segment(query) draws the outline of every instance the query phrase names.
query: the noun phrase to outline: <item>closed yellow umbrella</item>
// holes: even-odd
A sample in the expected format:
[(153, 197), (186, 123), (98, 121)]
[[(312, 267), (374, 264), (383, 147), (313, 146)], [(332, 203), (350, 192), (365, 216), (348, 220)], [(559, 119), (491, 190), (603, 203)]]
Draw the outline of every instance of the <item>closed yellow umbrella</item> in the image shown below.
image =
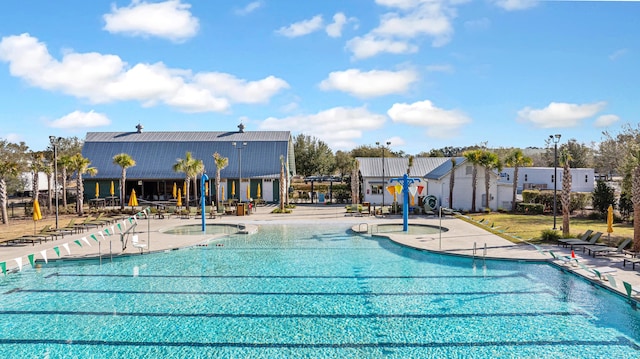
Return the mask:
[(138, 206), (138, 203), (135, 191), (135, 189), (132, 189), (131, 195), (129, 200), (128, 205), (134, 207), (134, 206)]
[(115, 193), (114, 187), (114, 183), (115, 182), (111, 181), (110, 186), (110, 196), (112, 196), (113, 197)]
[(613, 231), (614, 211), (612, 206), (611, 204), (608, 208), (607, 215), (607, 232), (609, 236)]
[(36, 221), (41, 220), (42, 218), (42, 216), (40, 208), (37, 197), (34, 201), (33, 206), (33, 210), (34, 230), (34, 236), (36, 233)]
[(258, 183), (257, 188), (257, 198), (261, 198), (261, 187), (260, 183)]
[(33, 205), (33, 220), (36, 221), (41, 220), (42, 218), (41, 210), (39, 204), (38, 199), (35, 199)]
[(187, 183), (186, 181), (184, 182), (183, 183), (182, 193), (186, 195), (187, 189)]
[(224, 186), (221, 186), (221, 193), (220, 200), (223, 201), (225, 200), (225, 193)]
[(207, 182), (205, 182), (205, 196), (208, 196), (209, 194), (209, 183)]
[(250, 182), (247, 187), (246, 196), (246, 197), (248, 201), (251, 197)]
[(175, 200), (177, 197), (177, 184), (174, 182), (173, 184), (172, 195)]
[(232, 181), (231, 196), (232, 197), (236, 196), (235, 195), (235, 181)]
[(182, 205), (181, 193), (181, 189), (178, 189), (177, 196), (177, 204), (176, 202), (177, 207), (181, 207)]
[(95, 187), (95, 197), (98, 198), (99, 198), (99, 182), (96, 182)]

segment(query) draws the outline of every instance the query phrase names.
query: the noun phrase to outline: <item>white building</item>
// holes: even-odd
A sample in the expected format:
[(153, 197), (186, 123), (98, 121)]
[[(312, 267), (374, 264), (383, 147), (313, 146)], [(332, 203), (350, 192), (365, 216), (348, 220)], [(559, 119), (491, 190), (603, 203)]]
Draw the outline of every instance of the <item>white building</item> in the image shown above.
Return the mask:
[[(555, 171), (554, 167), (519, 167), (518, 175), (517, 194), (527, 189), (554, 190), (554, 177)], [(571, 186), (572, 192), (593, 192), (595, 184), (595, 173), (593, 168), (570, 168), (572, 177)], [(507, 183), (512, 185), (514, 168), (505, 168), (501, 171), (499, 183)], [(563, 167), (557, 167), (558, 182), (557, 183), (557, 189), (561, 191), (563, 178)]]
[[(408, 164), (408, 158), (385, 158), (384, 169), (384, 182), (382, 175), (382, 158), (357, 158), (363, 183), (362, 184), (363, 202), (369, 202), (373, 205), (381, 205), (383, 201), (382, 190), (391, 185), (390, 178), (400, 178), (407, 172)], [(410, 173), (410, 177), (419, 178), (418, 186), (422, 186), (423, 190), (417, 197), (435, 196), (439, 205), (449, 207), (449, 188), (452, 165), (451, 158), (434, 157), (432, 158), (415, 158)], [(457, 157), (456, 161), (452, 208), (460, 210), (471, 210), (472, 198), (472, 174), (473, 166), (467, 164), (463, 157)], [(495, 210), (499, 208), (511, 209), (511, 186), (506, 183), (499, 183), (497, 171), (490, 171), (489, 205), (490, 209)], [(485, 189), (485, 169), (479, 166), (478, 171), (476, 189), (476, 210), (484, 209)], [(385, 191), (384, 202), (387, 206), (393, 202), (393, 195)], [(401, 204), (403, 200), (402, 196), (397, 196), (397, 202)]]

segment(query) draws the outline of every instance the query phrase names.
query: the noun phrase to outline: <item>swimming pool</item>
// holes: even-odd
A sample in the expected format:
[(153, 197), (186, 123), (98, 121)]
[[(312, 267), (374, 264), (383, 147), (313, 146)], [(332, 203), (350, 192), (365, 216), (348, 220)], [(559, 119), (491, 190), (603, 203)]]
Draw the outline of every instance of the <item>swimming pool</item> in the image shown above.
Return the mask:
[(2, 306), (0, 313), (0, 352), (10, 357), (120, 358), (124, 357), (203, 358), (281, 358), (298, 357), (321, 358), (534, 357), (575, 358), (579, 357), (636, 358), (640, 355), (640, 315), (621, 298), (545, 264), (476, 260), (432, 254), (399, 246), (381, 238), (352, 235), (346, 226), (305, 224), (297, 225), (262, 225), (259, 234), (232, 236), (216, 242), (224, 246), (208, 246), (126, 258), (100, 265), (95, 261), (46, 266), (38, 271), (26, 271), (8, 276), (0, 282)]

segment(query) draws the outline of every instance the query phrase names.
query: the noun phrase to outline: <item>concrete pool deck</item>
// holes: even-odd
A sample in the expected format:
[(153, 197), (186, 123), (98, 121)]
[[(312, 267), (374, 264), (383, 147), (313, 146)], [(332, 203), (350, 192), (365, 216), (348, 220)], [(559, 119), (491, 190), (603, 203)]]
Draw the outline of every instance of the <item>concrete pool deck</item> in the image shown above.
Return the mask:
[[(451, 216), (443, 216), (441, 224), (449, 231), (432, 234), (412, 234), (386, 233), (380, 234), (399, 244), (419, 249), (453, 255), (474, 256), (474, 243), (476, 248), (475, 256), (479, 258), (531, 261), (553, 261), (549, 253), (541, 253), (532, 246), (525, 243), (513, 243), (479, 226)], [(354, 228), (376, 234), (378, 224), (402, 224), (402, 217), (393, 215), (382, 218), (371, 216), (348, 216), (343, 205), (301, 204), (289, 214), (270, 214), (276, 206), (259, 206), (250, 216), (238, 216), (226, 215), (216, 219), (206, 219), (206, 224), (228, 224), (234, 226), (242, 225), (250, 228), (254, 225), (274, 223), (318, 222), (351, 224)], [(0, 246), (0, 262), (6, 262), (8, 270), (18, 267), (15, 258), (26, 257), (32, 253), (37, 260), (42, 261), (41, 251), (45, 251), (49, 259), (58, 258), (52, 248), (59, 247), (63, 259), (102, 258), (107, 261), (110, 256), (135, 255), (141, 252), (129, 242), (123, 252), (119, 235), (107, 236), (98, 243), (91, 239), (86, 240), (91, 246), (82, 241), (82, 248), (73, 242), (104, 230), (108, 226), (100, 228), (92, 228), (82, 233), (67, 235), (59, 239), (38, 244), (16, 244)], [(161, 219), (152, 217), (148, 219), (139, 219), (136, 231), (142, 243), (148, 246), (144, 251), (158, 252), (200, 245), (213, 245), (212, 241), (224, 235), (199, 234), (191, 235), (172, 235), (163, 232), (176, 226), (201, 224), (201, 218), (182, 219), (177, 217)], [(622, 281), (628, 282), (636, 289), (640, 289), (640, 272), (629, 264), (623, 268), (623, 256), (607, 256), (592, 258), (579, 249), (575, 251), (579, 262), (588, 267), (610, 267), (617, 283), (617, 288), (612, 288), (608, 281), (599, 281), (593, 275), (577, 265), (568, 264), (562, 261), (554, 261), (563, 270), (572, 271), (604, 287), (626, 294)], [(435, 216), (409, 216), (409, 224), (418, 224), (438, 227), (441, 220)], [(551, 250), (562, 256), (568, 256), (572, 253), (569, 249), (554, 245), (545, 245), (542, 249)], [(72, 251), (69, 256), (62, 247), (66, 242)], [(22, 270), (31, 270), (28, 260), (22, 260), (25, 264)]]

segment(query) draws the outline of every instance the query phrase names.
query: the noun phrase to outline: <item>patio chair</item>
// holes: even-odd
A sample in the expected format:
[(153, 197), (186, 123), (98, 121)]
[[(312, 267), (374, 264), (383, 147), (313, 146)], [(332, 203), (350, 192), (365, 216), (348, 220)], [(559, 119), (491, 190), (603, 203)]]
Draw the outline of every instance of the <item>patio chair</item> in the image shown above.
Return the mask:
[(553, 251), (549, 250), (548, 253), (552, 256), (554, 260), (559, 260), (567, 264), (573, 262), (574, 260), (576, 264), (579, 264), (577, 259), (576, 258), (572, 258), (568, 256), (560, 255), (555, 254)]
[(558, 239), (558, 245), (563, 244), (569, 242), (574, 242), (578, 241), (587, 242), (587, 241), (589, 237), (593, 232), (592, 230), (587, 230), (581, 237), (577, 239), (575, 238), (568, 238)]
[(597, 245), (596, 243), (598, 239), (602, 236), (602, 232), (595, 232), (597, 233), (593, 234), (589, 240), (585, 242), (586, 241), (581, 241), (577, 240), (573, 242), (565, 242), (565, 247), (569, 246), (571, 250), (575, 247), (583, 247), (583, 252), (585, 251), (584, 247), (587, 246), (593, 245)]
[(585, 248), (594, 259), (597, 254), (604, 254), (608, 255), (612, 254), (622, 254), (625, 247), (630, 243), (632, 239), (626, 238), (618, 247), (600, 246), (596, 245), (586, 246), (583, 247), (583, 252)]

